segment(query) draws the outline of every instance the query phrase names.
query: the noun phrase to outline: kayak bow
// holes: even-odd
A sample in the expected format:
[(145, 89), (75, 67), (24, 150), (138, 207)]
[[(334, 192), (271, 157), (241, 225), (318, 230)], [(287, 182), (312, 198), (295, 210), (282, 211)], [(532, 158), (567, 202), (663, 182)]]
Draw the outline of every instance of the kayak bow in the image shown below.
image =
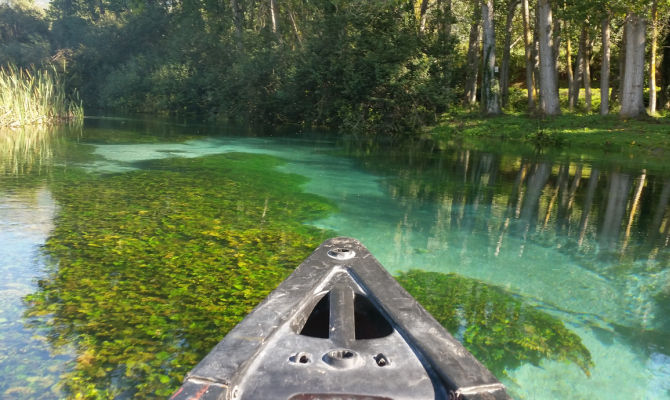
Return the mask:
[(204, 400), (241, 399), (324, 400), (410, 400), (428, 399), (499, 400), (510, 399), (503, 385), (432, 317), (410, 294), (406, 292), (361, 243), (354, 239), (341, 237), (327, 240), (241, 322), (187, 375), (181, 388), (172, 395), (171, 400), (200, 399)]

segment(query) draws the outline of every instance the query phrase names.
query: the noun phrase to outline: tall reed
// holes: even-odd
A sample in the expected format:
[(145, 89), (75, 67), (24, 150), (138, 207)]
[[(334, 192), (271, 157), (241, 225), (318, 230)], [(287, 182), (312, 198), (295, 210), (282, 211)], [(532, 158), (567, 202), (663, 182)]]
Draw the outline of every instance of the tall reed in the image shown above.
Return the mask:
[(83, 120), (83, 107), (80, 100), (76, 97), (71, 97), (66, 94), (63, 81), (55, 69), (35, 70), (22, 69), (12, 65), (0, 67), (0, 126), (7, 127), (14, 127), (32, 125), (52, 124), (65, 121)]

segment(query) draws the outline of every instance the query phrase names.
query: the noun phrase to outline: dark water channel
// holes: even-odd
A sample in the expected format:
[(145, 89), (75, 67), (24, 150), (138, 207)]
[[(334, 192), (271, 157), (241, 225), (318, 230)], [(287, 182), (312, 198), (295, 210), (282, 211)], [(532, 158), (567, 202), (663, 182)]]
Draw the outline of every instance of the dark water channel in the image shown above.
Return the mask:
[(531, 155), (487, 153), (457, 148), (436, 150), (428, 143), (391, 147), (318, 135), (265, 135), (209, 126), (120, 119), (87, 119), (84, 127), (42, 132), (0, 133), (0, 374), (0, 399), (105, 398), (164, 398), (177, 386), (184, 374), (325, 237), (340, 235), (356, 237), (458, 338), (497, 374), (516, 398), (670, 399), (670, 176), (649, 167), (581, 159), (554, 161)]

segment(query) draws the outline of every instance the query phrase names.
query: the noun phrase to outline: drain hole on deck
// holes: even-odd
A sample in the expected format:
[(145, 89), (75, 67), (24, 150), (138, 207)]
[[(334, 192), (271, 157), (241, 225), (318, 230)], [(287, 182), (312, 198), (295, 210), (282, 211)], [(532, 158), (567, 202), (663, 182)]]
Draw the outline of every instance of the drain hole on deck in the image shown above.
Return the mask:
[(378, 353), (374, 358), (374, 359), (379, 367), (383, 367), (388, 365), (389, 363), (388, 359), (381, 353)]
[(295, 363), (306, 364), (310, 362), (310, 354), (302, 352), (296, 354), (289, 357), (289, 361), (293, 363)]
[(355, 340), (368, 339), (375, 339), (384, 337), (389, 335), (393, 332), (393, 328), (386, 318), (370, 300), (363, 295), (356, 294), (354, 299), (355, 325)]
[(345, 248), (336, 248), (329, 250), (327, 253), (328, 256), (334, 259), (341, 260), (346, 260), (355, 257), (355, 253), (353, 250)]
[(316, 305), (310, 314), (300, 332), (301, 335), (325, 339), (329, 338), (329, 326), (330, 308), (329, 293), (326, 293)]

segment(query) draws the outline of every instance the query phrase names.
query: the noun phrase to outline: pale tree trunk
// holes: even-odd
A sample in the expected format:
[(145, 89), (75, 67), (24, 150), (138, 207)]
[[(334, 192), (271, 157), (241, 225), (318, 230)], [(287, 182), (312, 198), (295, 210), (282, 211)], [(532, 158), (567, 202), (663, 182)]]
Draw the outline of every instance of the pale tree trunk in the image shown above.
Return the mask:
[(618, 75), (616, 76), (612, 85), (612, 90), (610, 96), (610, 104), (615, 104), (616, 100), (620, 101), (621, 97), (622, 85), (623, 78), (625, 71), (625, 63), (626, 41), (626, 37), (627, 27), (625, 23), (623, 26), (623, 33), (621, 37), (620, 43), (618, 47), (619, 49), (619, 55), (617, 60), (619, 71)]
[(560, 53), (560, 49), (562, 37), (561, 22), (557, 17), (554, 21), (552, 36), (553, 36), (553, 46), (554, 65), (558, 66), (558, 64)]
[(558, 90), (557, 73), (553, 49), (552, 26), (552, 15), (551, 6), (548, 0), (538, 0), (538, 20), (540, 51), (540, 79), (541, 97), (540, 102), (543, 113), (547, 115), (555, 115), (560, 114), (560, 108), (558, 96)]
[(506, 21), (506, 26), (503, 51), (503, 57), (500, 75), (500, 81), (502, 100), (502, 106), (505, 107), (508, 105), (510, 79), (509, 62), (510, 64), (511, 40), (512, 26), (514, 15), (516, 8), (519, 3), (519, 0), (510, 0), (508, 7)]
[(529, 17), (529, 7), (528, 0), (522, 0), (523, 14), (524, 44), (524, 48), (526, 64), (526, 81), (528, 101), (528, 109), (532, 111), (535, 107), (534, 92), (533, 69), (532, 52), (531, 42), (532, 40)]
[(279, 29), (279, 7), (277, 1), (278, 0), (270, 0), (270, 10), (272, 26), (272, 31), (273, 33), (277, 33)]
[(499, 90), (499, 83), (497, 80), (495, 72), (495, 37), (493, 13), (494, 13), (493, 0), (484, 0), (482, 4), (483, 49), (483, 61), (482, 90), (481, 100), (484, 112), (490, 115), (501, 114)]
[(591, 83), (590, 67), (591, 53), (592, 43), (589, 37), (588, 29), (585, 29), (585, 45), (583, 61), (583, 82), (585, 90), (585, 95), (586, 111), (590, 112), (592, 108)]
[(425, 30), (427, 18), (427, 13), (429, 0), (422, 0), (420, 4), (420, 31), (422, 34)]
[[(568, 100), (570, 111), (575, 105), (570, 103), (570, 99), (572, 98), (572, 94), (574, 82), (574, 79), (572, 63), (572, 54), (571, 56), (572, 48), (571, 39), (569, 34), (566, 34), (566, 70), (568, 78)], [(566, 32), (569, 32), (569, 27), (566, 21)]]
[(478, 78), (480, 45), (481, 40), (480, 17), (480, 10), (478, 5), (475, 5), (474, 14), (470, 31), (467, 58), (467, 65), (465, 85), (465, 104), (472, 106), (476, 104), (477, 82)]
[(656, 111), (656, 62), (657, 40), (657, 25), (658, 19), (657, 4), (657, 0), (654, 0), (652, 4), (651, 18), (651, 33), (650, 38), (651, 44), (650, 53), (649, 76), (649, 113), (653, 115)]
[(620, 115), (624, 117), (637, 117), (645, 112), (643, 97), (644, 81), (644, 68), (646, 29), (646, 19), (635, 13), (629, 13), (626, 18), (626, 42), (624, 75), (622, 80), (621, 107)]
[(610, 30), (609, 11), (607, 16), (602, 19), (602, 53), (601, 74), (600, 93), (601, 97), (600, 112), (601, 115), (607, 115), (609, 111), (609, 103), (608, 105), (609, 94), (610, 58)]
[(534, 20), (533, 41), (532, 53), (533, 61), (533, 74), (535, 85), (535, 96), (538, 102), (541, 97), (540, 74), (540, 58), (539, 54), (540, 50), (539, 41), (538, 15), (538, 9), (539, 8), (535, 7), (535, 16)]
[(581, 83), (583, 82), (584, 70), (584, 63), (586, 44), (586, 26), (584, 25), (581, 31), (575, 68), (575, 72), (572, 86), (570, 91), (569, 104), (569, 109), (572, 111), (577, 104), (580, 94)]
[(302, 46), (302, 36), (298, 27), (293, 11), (289, 8), (288, 11), (289, 16), (291, 21), (294, 33), (298, 42), (299, 46)]

